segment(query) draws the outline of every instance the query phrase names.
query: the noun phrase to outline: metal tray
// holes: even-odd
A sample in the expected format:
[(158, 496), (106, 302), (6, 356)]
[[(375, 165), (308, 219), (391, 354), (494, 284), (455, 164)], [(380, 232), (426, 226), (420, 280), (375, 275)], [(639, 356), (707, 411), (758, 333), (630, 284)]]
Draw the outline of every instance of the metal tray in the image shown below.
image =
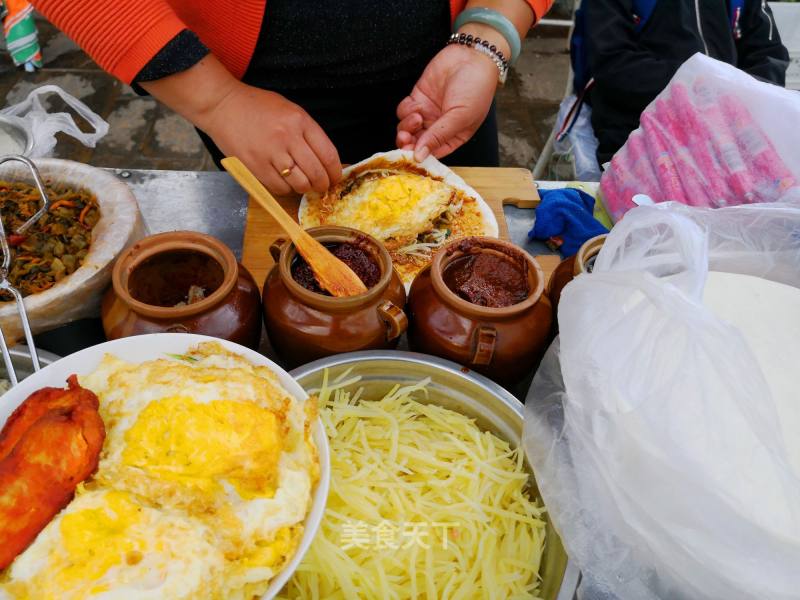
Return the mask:
[[(30, 375), (34, 371), (28, 347), (24, 345), (19, 345), (9, 349), (13, 365), (20, 381)], [(52, 353), (41, 350), (37, 350), (40, 364), (42, 368), (51, 364), (58, 360), (60, 357)], [(8, 375), (2, 361), (0, 361), (0, 379), (8, 380)]]
[[(520, 446), (523, 423), (523, 405), (509, 392), (497, 384), (452, 362), (423, 354), (398, 351), (365, 351), (337, 355), (310, 363), (296, 369), (290, 373), (305, 389), (320, 388), (325, 369), (329, 369), (329, 377), (334, 378), (345, 370), (352, 368), (352, 374), (361, 376), (358, 386), (364, 388), (365, 396), (382, 397), (396, 384), (403, 385), (415, 383), (424, 378), (431, 377), (427, 400), (474, 418), (478, 426), (499, 436), (516, 446)], [(540, 570), (542, 582), (539, 594), (544, 600), (572, 600), (577, 584), (577, 571), (569, 566), (568, 558), (557, 533), (548, 520), (546, 531), (547, 540)], [(533, 473), (526, 461), (534, 489), (535, 481)]]

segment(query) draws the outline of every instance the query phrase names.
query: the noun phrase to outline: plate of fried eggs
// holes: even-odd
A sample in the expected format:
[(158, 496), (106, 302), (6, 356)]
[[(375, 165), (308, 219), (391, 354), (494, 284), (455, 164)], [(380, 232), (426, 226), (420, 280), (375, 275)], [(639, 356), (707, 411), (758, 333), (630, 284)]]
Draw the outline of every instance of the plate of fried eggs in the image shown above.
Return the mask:
[(69, 375), (77, 374), (80, 385), (96, 393), (106, 433), (96, 473), (79, 485), (72, 501), (52, 519), (25, 550), (0, 575), (0, 599), (153, 599), (210, 598), (230, 599), (273, 598), (286, 583), (310, 545), (323, 516), (329, 483), (329, 455), (327, 439), (318, 417), (316, 403), (282, 368), (256, 352), (223, 340), (192, 334), (154, 334), (118, 339), (67, 356), (26, 379), (0, 398), (0, 426), (31, 393), (46, 386), (63, 387)]

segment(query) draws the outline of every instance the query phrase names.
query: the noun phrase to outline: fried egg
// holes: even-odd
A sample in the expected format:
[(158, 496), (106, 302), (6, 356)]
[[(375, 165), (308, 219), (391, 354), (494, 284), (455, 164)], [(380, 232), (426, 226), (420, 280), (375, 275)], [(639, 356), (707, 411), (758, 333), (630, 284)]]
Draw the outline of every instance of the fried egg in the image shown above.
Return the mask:
[(392, 239), (402, 240), (413, 239), (421, 232), (431, 229), (435, 220), (447, 209), (454, 190), (443, 182), (415, 173), (399, 171), (390, 172), (368, 171), (359, 175), (344, 195), (329, 204), (324, 202), (316, 210), (310, 209), (308, 215), (308, 226), (331, 224), (349, 226), (369, 234), (381, 241)]
[(305, 228), (327, 225), (347, 226), (365, 232), (383, 243), (393, 259), (394, 267), (408, 287), (417, 274), (429, 264), (434, 251), (453, 239), (474, 235), (498, 236), (498, 225), (490, 207), (461, 178), (431, 156), (421, 163), (413, 162), (413, 153), (398, 150), (378, 154), (344, 170), (343, 178), (322, 196), (310, 193), (302, 198), (298, 215), (299, 223)]
[(109, 486), (140, 495), (154, 505), (181, 510), (213, 527), (226, 556), (233, 560), (259, 553), (264, 543), (271, 542), (282, 528), (293, 528), (302, 522), (311, 504), (312, 489), (320, 471), (310, 432), (310, 416), (305, 407), (282, 388), (269, 368), (256, 367), (214, 343), (206, 343), (185, 360), (164, 359), (133, 365), (108, 355), (93, 374), (80, 380), (101, 398), (100, 413), (107, 425), (107, 437), (95, 481), (100, 486)]
[(134, 600), (194, 598), (201, 595), (211, 598), (220, 596), (219, 579), (225, 568), (225, 557), (216, 546), (211, 530), (201, 522), (180, 513), (151, 508), (135, 495), (119, 490), (81, 492), (39, 535), (31, 546), (15, 560), (6, 575), (6, 581), (0, 584), (0, 597), (45, 600), (82, 600), (88, 598)]
[(317, 415), (314, 400), (299, 401), (286, 391), (270, 368), (256, 366), (213, 341), (198, 345), (188, 355), (132, 364), (107, 354), (93, 373), (79, 378), (82, 385), (97, 394), (107, 433), (96, 474), (80, 488), (77, 496), (15, 561), (0, 580), (0, 599), (77, 598), (130, 599), (199, 597), (249, 600), (264, 593), (275, 574), (290, 560), (300, 541), (320, 467), (310, 428)]

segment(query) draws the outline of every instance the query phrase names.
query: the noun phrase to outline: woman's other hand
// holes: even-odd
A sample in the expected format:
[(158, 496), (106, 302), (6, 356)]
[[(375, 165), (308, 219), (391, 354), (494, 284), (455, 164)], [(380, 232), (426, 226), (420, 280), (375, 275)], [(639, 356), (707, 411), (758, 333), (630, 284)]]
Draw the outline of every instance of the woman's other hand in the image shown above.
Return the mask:
[(490, 108), (498, 82), (498, 69), (491, 59), (468, 47), (457, 45), (450, 45), (441, 50), (428, 65), (409, 96), (398, 105), (397, 114), (399, 121), (396, 143), (399, 148), (413, 150), (419, 162), (431, 154), (438, 158), (448, 155), (469, 140), (484, 120)]
[[(455, 44), (444, 47), (430, 62), (410, 94), (398, 105), (397, 114), (399, 121), (396, 142), (398, 148), (414, 150), (416, 159), (420, 161), (431, 154), (438, 158), (448, 155), (470, 139), (487, 115), (498, 83), (498, 68), (491, 58), (473, 48)], [(503, 14), (513, 24), (522, 40), (533, 23), (534, 15), (530, 3), (522, 0), (468, 0), (466, 8), (487, 8)], [(458, 30), (488, 41), (499, 49), (507, 59), (512, 56), (508, 41), (495, 29), (482, 23), (468, 22)]]
[(302, 108), (278, 94), (249, 86), (236, 79), (210, 54), (190, 69), (165, 78), (140, 84), (151, 94), (172, 108), (210, 136), (225, 155), (238, 157), (265, 185), (273, 194), (305, 193), (311, 190), (323, 192), (341, 177), (341, 164), (335, 147), (321, 128)]

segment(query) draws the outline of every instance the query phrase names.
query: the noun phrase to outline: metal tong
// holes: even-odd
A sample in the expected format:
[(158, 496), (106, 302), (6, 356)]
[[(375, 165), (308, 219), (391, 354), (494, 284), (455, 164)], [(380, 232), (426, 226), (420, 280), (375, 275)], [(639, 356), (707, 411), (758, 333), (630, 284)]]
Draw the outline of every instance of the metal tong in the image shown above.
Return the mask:
[[(0, 264), (0, 291), (6, 291), (14, 297), (28, 347), (34, 371), (40, 371), (40, 364), (22, 295), (10, 282), (8, 278), (11, 265), (11, 253), (2, 219), (0, 217), (0, 250), (2, 254), (2, 264)], [(22, 155), (6, 155), (0, 157), (0, 165), (11, 161), (20, 162), (27, 166), (32, 173), (33, 179), (42, 201), (41, 207), (31, 218), (16, 229), (15, 234), (23, 234), (49, 210), (50, 202), (40, 175), (32, 161)], [(5, 336), (0, 327), (0, 347), (8, 376), (12, 386), (17, 384), (18, 380)]]

